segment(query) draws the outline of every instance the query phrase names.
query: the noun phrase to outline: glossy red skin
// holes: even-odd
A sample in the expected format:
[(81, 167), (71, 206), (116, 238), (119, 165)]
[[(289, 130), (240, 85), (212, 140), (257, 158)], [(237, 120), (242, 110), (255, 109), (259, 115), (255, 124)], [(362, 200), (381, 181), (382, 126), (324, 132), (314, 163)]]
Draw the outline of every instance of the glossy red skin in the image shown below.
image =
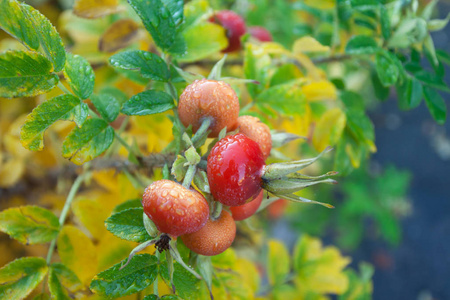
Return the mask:
[(240, 206), (229, 207), (232, 214), (233, 219), (236, 221), (240, 221), (248, 218), (256, 213), (262, 202), (264, 192), (262, 190), (259, 195), (253, 200), (250, 202)]
[(229, 10), (218, 11), (213, 17), (211, 17), (209, 21), (212, 22), (217, 23), (224, 27), (227, 31), (227, 35), (229, 43), (228, 47), (221, 51), (224, 53), (233, 52), (241, 49), (241, 44), (240, 37), (246, 33), (246, 28), (244, 19), (241, 16), (234, 12)]
[(207, 161), (207, 172), (211, 193), (216, 200), (227, 206), (239, 206), (251, 201), (262, 191), (261, 179), (264, 169), (264, 157), (258, 144), (243, 134), (239, 133), (234, 135), (225, 137), (216, 143), (209, 154)]
[(248, 28), (248, 32), (249, 32), (251, 36), (258, 40), (262, 42), (268, 42), (273, 41), (272, 35), (271, 34), (268, 30), (263, 27), (259, 26), (253, 26)]
[(187, 189), (181, 185), (171, 180), (160, 180), (154, 182), (148, 186), (144, 193), (142, 202), (146, 215), (152, 220), (159, 231), (176, 237), (181, 235), (198, 231), (205, 225), (209, 217), (209, 207), (207, 201), (201, 194), (194, 190)]

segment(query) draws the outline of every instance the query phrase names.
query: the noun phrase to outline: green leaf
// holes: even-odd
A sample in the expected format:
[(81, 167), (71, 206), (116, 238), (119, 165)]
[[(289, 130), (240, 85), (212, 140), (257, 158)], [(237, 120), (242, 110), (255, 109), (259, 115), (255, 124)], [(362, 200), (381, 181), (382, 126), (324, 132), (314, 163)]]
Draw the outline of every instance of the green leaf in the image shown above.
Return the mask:
[(159, 297), (157, 295), (153, 294), (152, 295), (148, 295), (143, 298), (143, 300), (159, 300)]
[(48, 269), (46, 261), (42, 258), (36, 257), (25, 257), (14, 260), (0, 269), (0, 299), (24, 299), (33, 291), (44, 278), (47, 273)]
[(43, 149), (44, 145), (44, 133), (52, 124), (58, 120), (67, 120), (74, 121), (79, 127), (83, 124), (88, 116), (89, 110), (88, 106), (79, 99), (69, 94), (58, 96), (44, 102), (38, 106), (29, 114), (21, 131), (21, 143), (26, 148), (34, 151)]
[(389, 17), (388, 12), (385, 6), (384, 5), (380, 5), (379, 7), (380, 11), (380, 22), (382, 34), (384, 39), (387, 40), (390, 38), (391, 34), (391, 30), (390, 26), (391, 26)]
[(214, 23), (204, 22), (191, 26), (182, 33), (186, 41), (186, 52), (179, 55), (179, 61), (189, 62), (199, 60), (218, 52), (227, 47), (228, 41), (224, 27)]
[(66, 59), (66, 52), (63, 44), (61, 38), (55, 28), (46, 17), (37, 10), (30, 6), (26, 4), (22, 3), (21, 8), (24, 14), (27, 18), (31, 20), (37, 36), (39, 40), (41, 49), (42, 49), (46, 56), (52, 63), (55, 72), (61, 71), (64, 67)]
[[(177, 294), (183, 299), (187, 300), (191, 300), (198, 299), (197, 295), (199, 290), (199, 280), (194, 277), (191, 273), (184, 268), (178, 263), (174, 263), (174, 267), (173, 282), (175, 286)], [(170, 278), (169, 279), (169, 274), (167, 264), (160, 264), (160, 274), (165, 280), (169, 282)]]
[(425, 85), (431, 87), (447, 92), (450, 92), (450, 89), (443, 80), (442, 77), (439, 76), (422, 69), (421, 69), (416, 72), (412, 73), (414, 77)]
[(126, 94), (117, 88), (113, 87), (106, 87), (102, 89), (101, 88), (100, 94), (107, 95), (114, 97), (116, 100), (120, 105), (121, 107), (127, 100), (128, 102), (128, 98)]
[(378, 74), (375, 71), (371, 73), (371, 79), (375, 95), (379, 100), (383, 101), (388, 99), (390, 92), (390, 88), (388, 87), (383, 86), (379, 78)]
[(270, 86), (276, 86), (274, 85), (284, 84), (291, 80), (294, 80), (302, 76), (302, 74), (298, 67), (294, 64), (288, 63), (289, 64), (284, 64), (275, 70), (275, 72), (272, 76), (270, 80)]
[(194, 0), (186, 3), (184, 7), (185, 19), (183, 24), (182, 25), (183, 29), (185, 29), (189, 27), (194, 24), (196, 24), (202, 20), (208, 13), (212, 12), (212, 10), (208, 1), (206, 0)]
[(5, 210), (0, 213), (0, 230), (6, 233), (23, 244), (35, 244), (48, 242), (54, 239), (57, 235), (59, 231), (59, 222), (57, 217), (53, 213), (46, 209), (36, 206), (22, 206)]
[(114, 129), (108, 125), (108, 123), (100, 119), (95, 118), (93, 119), (88, 119), (81, 128), (75, 128), (67, 137), (64, 141), (62, 151), (63, 157), (67, 158), (76, 164), (81, 164), (97, 157), (110, 147), (114, 138)]
[(45, 293), (40, 293), (42, 294), (39, 294), (32, 299), (35, 300), (49, 300), (51, 299), (50, 295), (49, 295)]
[(35, 33), (33, 23), (25, 14), (22, 10), (20, 5), (17, 1), (9, 0), (0, 0), (0, 27), (8, 33), (22, 42), (30, 49), (37, 50), (39, 47), (39, 41), (38, 37)]
[(179, 26), (183, 21), (184, 17), (183, 12), (184, 14), (184, 1), (182, 0), (162, 0), (163, 3), (170, 13), (170, 14), (174, 21), (175, 25), (175, 26)]
[(82, 57), (78, 55), (73, 55), (68, 53), (65, 67), (64, 71), (64, 75), (73, 91), (75, 95), (83, 99), (87, 99), (92, 94), (94, 86), (95, 80), (95, 75), (93, 70), (91, 66), (87, 60)]
[(420, 103), (422, 99), (422, 95), (423, 93), (422, 89), (422, 85), (417, 79), (411, 78), (406, 79), (401, 85), (397, 85), (397, 90), (398, 104), (400, 109), (408, 110), (417, 107)]
[(110, 123), (114, 121), (118, 116), (120, 111), (121, 105), (117, 99), (112, 94), (106, 93), (101, 93), (97, 95), (93, 94), (90, 98), (91, 101), (104, 120)]
[(441, 95), (435, 90), (429, 87), (424, 87), (423, 89), (423, 93), (425, 98), (425, 102), (432, 116), (436, 121), (439, 124), (444, 124), (446, 119), (446, 106), (444, 101)]
[(413, 43), (421, 43), (428, 34), (426, 21), (420, 18), (406, 18), (401, 21), (396, 30), (393, 34), (389, 40), (387, 46), (390, 48), (406, 48), (410, 47)]
[(388, 55), (383, 52), (377, 52), (375, 60), (375, 66), (380, 80), (384, 87), (390, 86), (396, 83), (398, 79), (399, 75), (399, 70), (397, 66), (393, 60)]
[(116, 236), (122, 239), (135, 242), (142, 243), (151, 239), (146, 230), (143, 221), (143, 209), (141, 204), (141, 207), (135, 208), (130, 208), (119, 212), (114, 214), (108, 218), (105, 222), (107, 230), (114, 234)]
[(127, 0), (141, 19), (145, 27), (150, 33), (156, 45), (164, 51), (172, 53), (183, 53), (185, 49), (176, 49), (176, 51), (171, 51), (174, 46), (176, 46), (176, 40), (181, 38), (176, 31), (176, 25), (174, 17), (171, 13), (168, 6), (166, 6), (164, 2), (160, 0)]
[(379, 51), (380, 48), (378, 46), (375, 40), (371, 37), (363, 35), (358, 35), (353, 37), (348, 41), (348, 42), (345, 48), (345, 52), (348, 54), (374, 54)]
[(380, 3), (379, 4), (379, 0), (351, 0), (350, 2), (352, 7), (354, 8), (363, 9), (373, 9), (377, 8)]
[(439, 50), (436, 50), (436, 55), (441, 62), (446, 64), (449, 65), (450, 65), (450, 53), (449, 53), (446, 51), (441, 49), (437, 49)]
[(160, 91), (152, 90), (148, 90), (133, 96), (130, 100), (123, 105), (122, 112), (127, 115), (147, 115), (159, 113), (164, 112), (171, 109), (175, 106), (172, 97), (168, 94), (164, 92)]
[(120, 297), (136, 293), (144, 289), (153, 283), (158, 273), (157, 257), (148, 254), (142, 254), (138, 255), (135, 255), (127, 266), (120, 270), (121, 266), (125, 263), (125, 260), (102, 272), (96, 275), (91, 282), (90, 289), (96, 294), (110, 298)]
[(40, 54), (26, 51), (9, 51), (0, 53), (0, 97), (5, 97), (9, 98), (14, 97), (26, 97), (35, 96), (46, 92), (52, 89), (58, 83), (59, 79), (57, 74), (50, 73), (52, 68), (50, 61)]
[(296, 85), (290, 84), (284, 84), (278, 85), (265, 90), (257, 96), (256, 102), (258, 105), (270, 108), (286, 115), (293, 115), (297, 114), (302, 115), (306, 112), (306, 100), (301, 88)]
[(159, 81), (167, 81), (170, 75), (167, 65), (162, 58), (157, 55), (156, 54), (141, 50), (129, 50), (113, 55), (109, 60), (110, 64), (115, 67), (128, 70), (138, 70), (143, 77)]
[(59, 263), (54, 263), (50, 266), (49, 273), (48, 282), (49, 290), (53, 298), (57, 300), (68, 300), (73, 299), (69, 296), (69, 292), (73, 293), (83, 288), (83, 285), (74, 272), (63, 264)]
[(427, 26), (428, 30), (431, 31), (439, 31), (445, 28), (449, 22), (450, 20), (450, 13), (448, 13), (446, 18), (444, 19), (437, 19), (428, 21)]
[(115, 207), (112, 213), (114, 214), (131, 208), (142, 208), (142, 202), (141, 204), (142, 199), (138, 198), (140, 199), (134, 199), (128, 200), (120, 204)]
[(279, 285), (285, 282), (286, 278), (289, 273), (290, 269), (290, 260), (289, 253), (287, 249), (284, 244), (278, 241), (272, 240), (268, 243), (268, 270), (267, 268), (268, 278), (271, 286)]

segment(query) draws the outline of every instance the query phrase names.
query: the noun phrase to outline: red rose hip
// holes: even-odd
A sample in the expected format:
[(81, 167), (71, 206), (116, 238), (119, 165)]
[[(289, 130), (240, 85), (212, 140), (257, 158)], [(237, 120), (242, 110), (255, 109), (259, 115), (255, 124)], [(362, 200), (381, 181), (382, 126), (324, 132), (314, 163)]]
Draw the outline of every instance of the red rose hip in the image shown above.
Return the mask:
[(213, 17), (209, 18), (211, 22), (217, 23), (224, 27), (227, 31), (228, 43), (229, 41), (228, 47), (221, 51), (225, 53), (232, 52), (241, 49), (241, 42), (240, 40), (241, 36), (245, 34), (246, 30), (245, 22), (243, 18), (235, 12), (228, 10), (218, 11)]
[(248, 218), (255, 214), (258, 209), (261, 205), (264, 194), (264, 193), (262, 190), (259, 195), (253, 200), (250, 202), (240, 206), (229, 207), (232, 214), (233, 219), (236, 221), (240, 221)]

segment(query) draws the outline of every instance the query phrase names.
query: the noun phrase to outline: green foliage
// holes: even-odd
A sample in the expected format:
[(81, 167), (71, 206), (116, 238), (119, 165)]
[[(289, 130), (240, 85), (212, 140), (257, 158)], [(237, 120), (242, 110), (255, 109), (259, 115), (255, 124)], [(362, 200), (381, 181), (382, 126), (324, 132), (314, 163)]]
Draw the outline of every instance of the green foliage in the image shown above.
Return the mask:
[(141, 204), (140, 207), (132, 208), (128, 208), (120, 211), (116, 213), (111, 216), (105, 221), (106, 227), (108, 230), (119, 238), (140, 243), (144, 242), (150, 239), (150, 237), (145, 229), (142, 217), (143, 215), (143, 209)]
[[(199, 288), (199, 280), (197, 279), (189, 272), (179, 264), (175, 262), (174, 266), (173, 281), (174, 287), (175, 285), (176, 292), (182, 299), (191, 300), (197, 299)], [(166, 282), (170, 282), (169, 274), (167, 264), (162, 263), (159, 270), (160, 274)]]
[(44, 102), (35, 108), (31, 114), (29, 114), (25, 123), (21, 130), (21, 141), (23, 146), (30, 150), (42, 150), (44, 146), (44, 132), (54, 123), (59, 120), (67, 120), (74, 121), (80, 128), (83, 124), (88, 116), (88, 106), (78, 98), (69, 94), (58, 96)]
[(49, 271), (48, 280), (48, 284), (51, 295), (56, 299), (60, 300), (65, 299), (71, 299), (68, 292), (72, 293), (77, 291), (82, 288), (82, 284), (74, 272), (61, 263), (55, 263), (50, 266)]
[(348, 41), (348, 42), (345, 48), (345, 52), (349, 54), (357, 54), (355, 55), (364, 54), (374, 54), (378, 52), (379, 48), (376, 42), (372, 37), (364, 35), (358, 35), (353, 37)]
[(128, 102), (124, 103), (121, 112), (127, 115), (136, 115), (140, 116), (154, 114), (164, 112), (173, 108), (174, 104), (173, 98), (168, 94), (164, 92), (160, 91), (152, 90), (148, 90), (133, 96)]
[(294, 84), (282, 84), (267, 89), (258, 96), (256, 100), (259, 106), (266, 111), (270, 108), (287, 115), (292, 115), (297, 114), (301, 115), (305, 113), (306, 107), (306, 103), (304, 95), (301, 90)]
[(81, 56), (77, 55), (68, 54), (64, 70), (64, 75), (73, 91), (75, 95), (82, 99), (87, 99), (92, 94), (94, 87), (95, 79), (95, 75), (93, 70), (88, 61)]
[(46, 262), (43, 258), (35, 257), (25, 257), (23, 258), (17, 259), (11, 262), (0, 269), (0, 298), (5, 299), (22, 299), (28, 296), (39, 284), (44, 278), (47, 273), (48, 269)]
[(52, 68), (51, 62), (41, 55), (40, 54), (26, 51), (8, 51), (0, 54), (0, 97), (14, 97), (35, 96), (46, 92), (52, 89), (57, 84), (59, 80), (57, 75), (50, 72)]
[(56, 237), (59, 231), (59, 222), (57, 217), (51, 212), (38, 206), (22, 206), (20, 207), (12, 208), (5, 210), (0, 213), (0, 230), (6, 233), (23, 244), (32, 244), (45, 243), (50, 241)]
[(133, 257), (127, 266), (122, 269), (121, 268), (125, 261), (123, 261), (104, 271), (96, 275), (91, 282), (90, 287), (92, 291), (99, 295), (111, 298), (125, 296), (141, 291), (153, 283), (158, 273), (157, 261), (156, 257), (148, 254), (141, 254)]

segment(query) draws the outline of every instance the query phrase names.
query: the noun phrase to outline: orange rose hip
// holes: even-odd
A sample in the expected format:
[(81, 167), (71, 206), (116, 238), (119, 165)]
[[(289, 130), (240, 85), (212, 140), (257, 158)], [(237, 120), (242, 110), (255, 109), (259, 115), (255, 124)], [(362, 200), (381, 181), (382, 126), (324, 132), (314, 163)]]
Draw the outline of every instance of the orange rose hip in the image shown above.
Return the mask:
[(259, 118), (251, 116), (240, 116), (237, 121), (237, 125), (239, 129), (239, 132), (245, 135), (256, 142), (257, 142), (260, 147), (262, 152), (265, 160), (269, 156), (272, 147), (272, 143), (270, 130), (268, 126), (260, 121)]

